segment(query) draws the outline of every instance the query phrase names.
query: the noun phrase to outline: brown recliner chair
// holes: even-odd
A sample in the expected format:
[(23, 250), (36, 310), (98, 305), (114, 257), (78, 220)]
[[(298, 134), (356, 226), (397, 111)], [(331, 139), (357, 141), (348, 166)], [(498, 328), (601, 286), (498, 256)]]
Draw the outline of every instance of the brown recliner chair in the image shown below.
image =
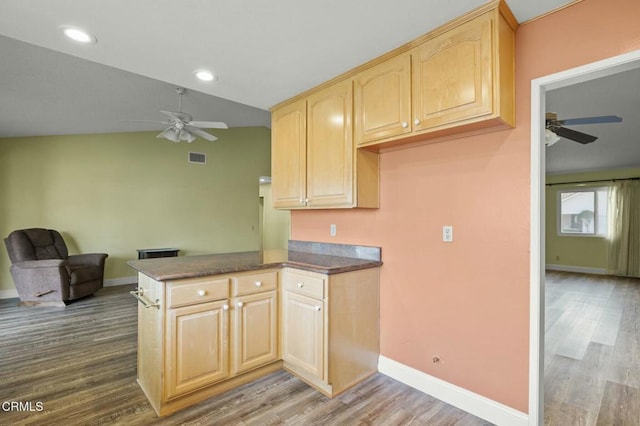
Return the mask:
[(108, 255), (103, 253), (69, 255), (67, 247), (60, 233), (54, 230), (37, 228), (12, 231), (4, 241), (12, 264), (10, 270), (19, 295), (21, 300), (21, 305), (42, 304), (63, 306), (68, 302), (91, 294), (103, 287), (104, 265)]

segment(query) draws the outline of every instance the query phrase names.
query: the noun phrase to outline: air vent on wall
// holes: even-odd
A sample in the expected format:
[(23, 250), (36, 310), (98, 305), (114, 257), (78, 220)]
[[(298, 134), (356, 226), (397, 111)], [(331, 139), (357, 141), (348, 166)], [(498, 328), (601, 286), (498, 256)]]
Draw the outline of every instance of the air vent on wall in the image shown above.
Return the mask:
[(191, 164), (192, 163), (206, 164), (206, 154), (204, 153), (191, 152), (187, 153), (189, 154), (188, 160)]

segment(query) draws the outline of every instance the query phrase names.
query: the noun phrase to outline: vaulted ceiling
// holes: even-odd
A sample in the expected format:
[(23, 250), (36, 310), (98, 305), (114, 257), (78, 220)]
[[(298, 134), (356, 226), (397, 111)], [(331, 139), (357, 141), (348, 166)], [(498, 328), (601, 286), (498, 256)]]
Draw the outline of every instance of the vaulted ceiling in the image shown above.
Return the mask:
[[(486, 0), (329, 0), (313, 2), (282, 0), (267, 2), (256, 0), (183, 0), (179, 2), (164, 0), (28, 0), (2, 0), (0, 21), (0, 137), (161, 130), (162, 126), (140, 123), (128, 123), (123, 120), (162, 120), (159, 110), (177, 110), (178, 100), (175, 87), (188, 88), (182, 108), (198, 120), (224, 121), (231, 126), (269, 126), (271, 106), (403, 44), (483, 4)], [(506, 0), (518, 21), (523, 22), (575, 2), (570, 0)], [(68, 41), (59, 30), (63, 24), (88, 29), (97, 39), (97, 44), (81, 45)], [(218, 76), (214, 82), (201, 82), (194, 77), (194, 71), (207, 68)], [(562, 116), (574, 114), (568, 106), (558, 105), (557, 112)]]

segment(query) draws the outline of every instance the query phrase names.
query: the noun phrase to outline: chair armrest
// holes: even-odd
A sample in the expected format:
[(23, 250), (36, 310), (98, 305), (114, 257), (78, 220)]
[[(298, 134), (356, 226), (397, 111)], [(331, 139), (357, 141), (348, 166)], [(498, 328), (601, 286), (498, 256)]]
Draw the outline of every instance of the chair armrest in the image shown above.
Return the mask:
[(18, 268), (24, 269), (47, 268), (57, 268), (66, 264), (66, 260), (62, 259), (48, 259), (44, 260), (34, 260), (19, 262), (14, 264), (13, 267)]
[(87, 254), (69, 255), (67, 260), (69, 264), (75, 266), (86, 265), (90, 265), (103, 266), (106, 258), (108, 257), (108, 254), (102, 253), (89, 253)]

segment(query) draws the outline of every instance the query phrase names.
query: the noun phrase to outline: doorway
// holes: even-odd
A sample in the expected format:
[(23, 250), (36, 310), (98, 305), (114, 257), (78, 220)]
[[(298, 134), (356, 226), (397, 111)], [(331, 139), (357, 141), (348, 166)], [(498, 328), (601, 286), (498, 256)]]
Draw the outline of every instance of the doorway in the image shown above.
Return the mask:
[(545, 292), (545, 171), (544, 127), (546, 99), (546, 92), (552, 90), (633, 69), (640, 68), (640, 51), (635, 51), (536, 79), (532, 81), (531, 104), (531, 144), (530, 237), (530, 343), (529, 366), (529, 425), (542, 425), (544, 421), (544, 388), (543, 384), (544, 368)]

